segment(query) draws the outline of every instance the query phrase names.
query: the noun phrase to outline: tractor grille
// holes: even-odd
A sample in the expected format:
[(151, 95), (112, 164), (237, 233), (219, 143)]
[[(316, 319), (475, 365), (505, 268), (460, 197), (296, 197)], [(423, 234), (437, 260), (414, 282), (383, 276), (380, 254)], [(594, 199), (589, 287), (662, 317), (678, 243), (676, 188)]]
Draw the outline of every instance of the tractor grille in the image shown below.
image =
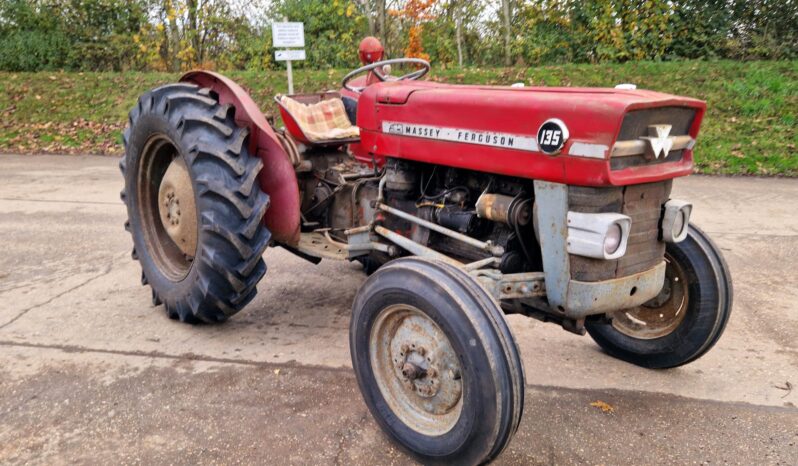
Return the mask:
[(661, 158), (654, 160), (649, 160), (642, 155), (638, 155), (621, 157), (614, 157), (610, 159), (610, 166), (612, 171), (645, 165), (652, 165), (666, 163), (677, 162), (682, 160), (683, 150), (677, 150), (675, 151), (671, 151), (667, 157)]
[(599, 281), (622, 277), (648, 270), (663, 261), (665, 245), (659, 238), (659, 223), (662, 205), (669, 199), (672, 183), (670, 180), (662, 182), (609, 188), (597, 188), (569, 186), (569, 210), (584, 213), (620, 213), (630, 216), (632, 223), (626, 254), (618, 260), (602, 260), (570, 255), (570, 267), (572, 279), (589, 282)]
[[(624, 118), (617, 141), (637, 141), (644, 136), (648, 136), (648, 128), (652, 125), (664, 124), (671, 125), (670, 136), (684, 136), (688, 134), (696, 115), (696, 109), (687, 107), (662, 107), (658, 108), (630, 111)], [(680, 161), (683, 156), (683, 150), (672, 150), (667, 157), (649, 161), (643, 154), (618, 157), (611, 157), (610, 166), (612, 170), (620, 170), (637, 166), (676, 162)]]
[(626, 114), (623, 121), (618, 140), (632, 140), (647, 135), (647, 131), (649, 126), (657, 124), (667, 124), (672, 126), (671, 132), (671, 136), (684, 135), (688, 134), (690, 128), (696, 113), (695, 109), (687, 107), (662, 107), (658, 108), (632, 111)]

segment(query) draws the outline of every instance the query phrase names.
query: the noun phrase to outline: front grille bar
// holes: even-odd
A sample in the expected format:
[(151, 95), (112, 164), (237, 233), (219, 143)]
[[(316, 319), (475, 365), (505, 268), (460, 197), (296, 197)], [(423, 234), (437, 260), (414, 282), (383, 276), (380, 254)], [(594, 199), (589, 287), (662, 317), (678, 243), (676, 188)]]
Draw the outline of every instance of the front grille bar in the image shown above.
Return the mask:
[[(643, 140), (629, 140), (625, 141), (617, 141), (613, 147), (611, 155), (613, 157), (637, 156), (645, 154), (647, 149), (647, 141)], [(695, 141), (690, 135), (683, 135), (681, 136), (673, 136), (672, 138), (673, 144), (669, 151), (673, 152), (684, 149), (691, 149), (694, 147)]]

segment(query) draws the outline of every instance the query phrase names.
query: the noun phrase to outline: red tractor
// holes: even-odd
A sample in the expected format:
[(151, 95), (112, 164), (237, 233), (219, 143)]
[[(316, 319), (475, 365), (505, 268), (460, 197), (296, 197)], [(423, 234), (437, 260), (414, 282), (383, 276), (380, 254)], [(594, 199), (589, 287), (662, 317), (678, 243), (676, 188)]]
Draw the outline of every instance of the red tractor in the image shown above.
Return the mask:
[[(247, 93), (231, 80), (213, 72), (195, 71), (143, 95), (131, 112), (124, 138), (126, 154), (121, 163), (134, 257), (142, 263), (142, 283), (151, 285), (153, 304), (163, 304), (169, 317), (186, 322), (222, 322), (250, 303), (267, 268), (261, 256), (267, 247), (281, 247), (315, 264), (323, 259), (359, 260), (369, 275), (355, 297), (350, 329), (351, 361), (366, 404), (386, 434), (422, 462), (469, 464), (493, 460), (507, 445), (518, 427), (524, 402), (524, 372), (505, 314), (516, 313), (555, 323), (576, 334), (588, 333), (608, 354), (644, 367), (667, 368), (689, 363), (705, 354), (721, 336), (732, 308), (732, 280), (719, 250), (701, 230), (689, 223), (691, 203), (670, 198), (673, 179), (691, 174), (694, 146), (706, 105), (698, 100), (625, 87), (608, 89), (465, 86), (421, 81), (430, 64), (418, 59), (383, 60), (380, 44), (371, 37), (360, 47), (363, 66), (344, 77), (342, 91), (276, 96), (286, 129), (273, 128)], [(390, 74), (406, 64), (407, 74)]]

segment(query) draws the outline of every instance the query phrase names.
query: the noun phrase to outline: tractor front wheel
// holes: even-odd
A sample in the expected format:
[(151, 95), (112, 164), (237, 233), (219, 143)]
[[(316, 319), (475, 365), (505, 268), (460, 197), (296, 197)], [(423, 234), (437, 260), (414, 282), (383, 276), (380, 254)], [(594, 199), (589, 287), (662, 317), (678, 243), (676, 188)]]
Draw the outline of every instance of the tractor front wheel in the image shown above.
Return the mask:
[(718, 248), (703, 231), (691, 225), (686, 239), (679, 243), (669, 243), (666, 248), (666, 280), (660, 295), (638, 307), (615, 312), (605, 319), (586, 322), (586, 328), (591, 337), (610, 355), (637, 365), (649, 368), (668, 368), (686, 364), (702, 356), (717, 342), (724, 330), (732, 309), (732, 284), (729, 270)]
[(389, 262), (369, 277), (356, 296), (350, 330), (350, 351), (360, 390), (369, 409), (381, 428), (400, 446), (424, 464), (481, 464), (494, 458), (506, 447), (519, 425), (523, 408), (524, 376), (519, 354), (500, 307), (471, 276), (450, 265), (417, 258), (406, 258)]
[(185, 322), (221, 322), (244, 307), (256, 294), (256, 285), (267, 270), (262, 255), (270, 240), (270, 234), (261, 221), (270, 201), (258, 184), (258, 174), (262, 166), (261, 160), (247, 151), (248, 129), (236, 126), (233, 107), (220, 104), (213, 91), (188, 84), (173, 84), (158, 88), (142, 96), (129, 116), (129, 126), (124, 133), (125, 155), (120, 165), (126, 183), (121, 195), (127, 207), (129, 219), (125, 226), (133, 236), (133, 258), (140, 261), (142, 268), (142, 283), (151, 285), (153, 304), (163, 303), (169, 316)]

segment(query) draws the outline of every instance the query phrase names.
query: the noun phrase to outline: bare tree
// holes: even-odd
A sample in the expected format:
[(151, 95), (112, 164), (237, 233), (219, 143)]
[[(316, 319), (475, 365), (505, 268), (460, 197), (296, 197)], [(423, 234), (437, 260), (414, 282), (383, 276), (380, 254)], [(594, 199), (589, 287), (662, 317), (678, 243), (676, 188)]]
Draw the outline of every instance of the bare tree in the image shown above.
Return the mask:
[(511, 9), (510, 0), (502, 0), (502, 8), (504, 28), (505, 56), (505, 66), (512, 66), (511, 45)]
[(375, 28), (375, 14), (374, 1), (370, 0), (357, 0), (356, 2), (360, 7), (360, 8), (367, 20), (368, 26), (369, 35), (373, 37), (376, 33)]
[(386, 45), (386, 36), (387, 38), (386, 29), (386, 0), (376, 0), (377, 15), (378, 19), (379, 38), (385, 48)]
[(453, 0), (454, 12), (454, 17), (456, 37), (457, 50), (458, 54), (458, 65), (461, 69), (463, 66), (463, 58), (462, 35), (462, 6), (460, 0)]

